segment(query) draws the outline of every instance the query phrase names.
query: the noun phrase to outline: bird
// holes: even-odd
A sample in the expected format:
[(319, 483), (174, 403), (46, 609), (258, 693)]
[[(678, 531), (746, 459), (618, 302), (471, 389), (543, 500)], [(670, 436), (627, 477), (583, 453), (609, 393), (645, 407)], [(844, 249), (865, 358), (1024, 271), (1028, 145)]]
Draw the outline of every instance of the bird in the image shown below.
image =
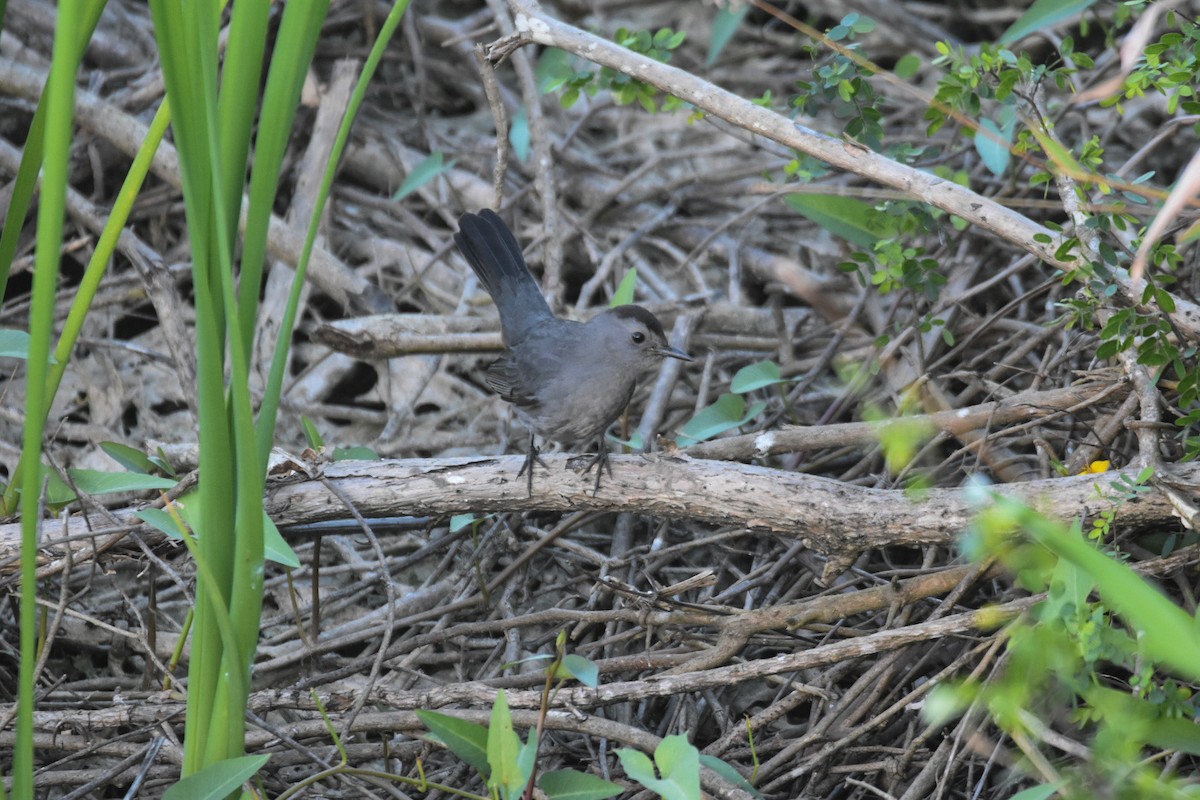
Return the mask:
[(661, 322), (648, 310), (638, 305), (622, 305), (610, 308), (584, 322), (556, 317), (528, 267), (515, 236), (496, 212), (486, 208), (477, 213), (463, 213), (454, 241), (498, 309), (505, 349), (500, 358), (488, 367), (484, 383), (514, 407), (518, 418), (530, 432), (529, 448), (518, 478), (527, 475), (527, 492), (532, 496), (534, 462), (542, 463), (536, 438), (569, 446), (596, 440), (598, 450), (582, 472), (597, 468), (593, 495), (599, 492), (602, 469), (612, 476), (604, 434), (630, 403), (640, 374), (659, 366), (667, 357), (690, 363), (693, 359), (687, 352), (669, 345)]

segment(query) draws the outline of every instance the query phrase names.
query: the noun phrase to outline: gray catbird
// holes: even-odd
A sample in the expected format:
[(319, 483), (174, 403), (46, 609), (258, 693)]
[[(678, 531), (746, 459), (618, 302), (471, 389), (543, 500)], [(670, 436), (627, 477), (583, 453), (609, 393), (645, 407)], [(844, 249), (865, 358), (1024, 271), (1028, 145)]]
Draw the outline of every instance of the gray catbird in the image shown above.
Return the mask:
[(486, 208), (478, 214), (462, 214), (454, 240), (498, 308), (506, 351), (487, 371), (486, 384), (516, 408), (518, 416), (531, 431), (529, 450), (519, 476), (528, 472), (528, 490), (531, 496), (533, 464), (539, 458), (534, 436), (565, 444), (597, 440), (598, 452), (584, 471), (597, 468), (595, 490), (599, 488), (602, 468), (611, 474), (604, 434), (630, 402), (639, 375), (669, 357), (691, 362), (689, 354), (669, 346), (661, 323), (646, 309), (632, 304), (609, 309), (584, 323), (559, 319), (552, 312), (527, 266), (514, 235), (495, 212)]

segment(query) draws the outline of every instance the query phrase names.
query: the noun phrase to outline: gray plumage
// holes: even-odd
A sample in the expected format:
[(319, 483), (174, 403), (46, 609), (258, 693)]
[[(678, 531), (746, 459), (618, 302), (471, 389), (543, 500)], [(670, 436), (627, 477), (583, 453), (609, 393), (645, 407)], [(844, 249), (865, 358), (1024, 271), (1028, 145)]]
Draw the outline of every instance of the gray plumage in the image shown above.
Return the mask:
[[(669, 346), (662, 326), (650, 311), (632, 304), (609, 309), (584, 323), (555, 318), (527, 267), (515, 237), (496, 213), (486, 208), (478, 214), (463, 214), (454, 240), (498, 308), (506, 351), (488, 370), (486, 384), (515, 407), (519, 418), (537, 436), (567, 445), (597, 440), (599, 450), (588, 468), (597, 466), (596, 489), (599, 485), (601, 468), (608, 468), (604, 434), (630, 402), (639, 376), (668, 357), (691, 361), (689, 354)], [(530, 449), (522, 472), (529, 471), (528, 486), (532, 494), (532, 465), (538, 454), (531, 435)]]

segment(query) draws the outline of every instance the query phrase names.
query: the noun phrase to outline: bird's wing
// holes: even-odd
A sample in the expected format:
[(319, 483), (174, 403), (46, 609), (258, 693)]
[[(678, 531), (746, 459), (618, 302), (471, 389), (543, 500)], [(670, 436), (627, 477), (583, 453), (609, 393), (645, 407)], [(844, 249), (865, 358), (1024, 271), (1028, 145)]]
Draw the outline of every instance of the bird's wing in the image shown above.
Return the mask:
[(485, 382), (488, 387), (494, 391), (504, 400), (522, 408), (533, 408), (539, 402), (527, 379), (522, 377), (522, 371), (512, 353), (507, 353), (488, 367)]

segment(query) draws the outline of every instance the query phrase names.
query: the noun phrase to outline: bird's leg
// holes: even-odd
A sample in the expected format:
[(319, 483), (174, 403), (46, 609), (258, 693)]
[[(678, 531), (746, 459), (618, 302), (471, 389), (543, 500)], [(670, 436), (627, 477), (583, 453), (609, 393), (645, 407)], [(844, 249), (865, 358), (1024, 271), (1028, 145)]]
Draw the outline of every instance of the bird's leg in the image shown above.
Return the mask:
[(610, 479), (613, 475), (609, 458), (609, 454), (603, 433), (597, 441), (598, 449), (596, 455), (592, 458), (584, 469), (582, 474), (586, 474), (594, 467), (596, 467), (596, 477), (594, 487), (594, 495), (597, 494), (600, 487), (602, 471), (606, 471)]
[(518, 474), (518, 478), (523, 474), (528, 473), (527, 478), (527, 486), (528, 496), (532, 497), (533, 465), (535, 461), (543, 466), (544, 469), (549, 467), (540, 457), (540, 451), (535, 444), (535, 434), (531, 433), (529, 446), (524, 463)]

